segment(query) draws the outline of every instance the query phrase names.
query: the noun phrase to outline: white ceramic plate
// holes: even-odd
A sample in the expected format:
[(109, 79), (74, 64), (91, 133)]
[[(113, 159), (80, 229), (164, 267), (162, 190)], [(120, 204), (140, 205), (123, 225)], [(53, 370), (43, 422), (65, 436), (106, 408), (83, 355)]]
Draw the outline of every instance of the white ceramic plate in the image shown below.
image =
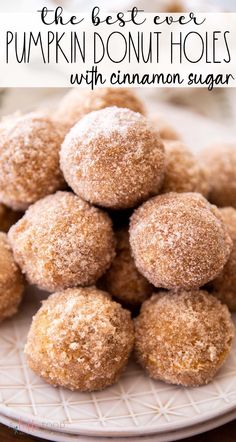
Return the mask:
[[(236, 417), (236, 410), (235, 410), (227, 414), (200, 424), (182, 429), (181, 428), (173, 432), (167, 432), (146, 436), (138, 436), (126, 438), (108, 438), (100, 437), (98, 442), (166, 442), (175, 441), (196, 435), (208, 431), (225, 424), (235, 419)], [(58, 442), (79, 442), (94, 442), (94, 437), (65, 433), (55, 431), (49, 428), (42, 428), (23, 425), (18, 420), (14, 420), (0, 414), (0, 422), (5, 425), (11, 428), (17, 439), (18, 433), (26, 433), (36, 437)]]
[[(212, 383), (201, 388), (187, 389), (169, 385), (149, 379), (135, 363), (131, 362), (128, 369), (117, 384), (101, 392), (91, 393), (79, 393), (51, 387), (29, 370), (24, 359), (23, 348), (33, 312), (39, 308), (39, 300), (42, 295), (31, 289), (27, 294), (19, 314), (0, 325), (0, 414), (14, 420), (20, 420), (44, 428), (48, 426), (58, 432), (89, 435), (122, 437), (144, 435), (158, 433), (163, 438), (165, 434), (188, 427), (192, 427), (228, 413), (236, 408), (236, 342), (228, 360)], [(233, 140), (235, 135), (219, 125), (190, 113), (185, 112), (166, 106), (158, 106), (158, 111), (166, 114), (176, 127), (185, 134), (185, 139), (195, 149), (216, 140)]]
[(41, 427), (54, 426), (54, 430), (70, 433), (103, 436), (130, 436), (153, 433), (168, 432), (208, 420), (231, 411), (236, 405), (236, 342), (229, 358), (213, 382), (206, 386), (199, 388), (189, 389), (168, 385), (162, 382), (153, 381), (132, 361), (128, 369), (117, 384), (101, 392), (91, 393), (80, 393), (50, 386), (28, 369), (24, 359), (23, 349), (32, 315), (39, 307), (40, 296), (37, 292), (29, 291), (19, 314), (13, 318), (1, 324), (0, 329), (0, 413), (14, 419)]
[(23, 353), (23, 348), (32, 314), (39, 306), (41, 295), (34, 292), (29, 291), (19, 314), (14, 318), (3, 323), (0, 328), (0, 413), (16, 422), (26, 431), (36, 432), (38, 426), (43, 430), (48, 429), (54, 432), (103, 436), (114, 436), (119, 437), (151, 434), (158, 433), (158, 437), (163, 441), (169, 434), (169, 440), (174, 439), (185, 430), (189, 435), (200, 431), (201, 424), (207, 421), (212, 421), (214, 427), (214, 419), (227, 415), (236, 408), (236, 358), (235, 354), (236, 342), (229, 358), (213, 382), (207, 386), (193, 389), (180, 388), (151, 380), (132, 362), (127, 371), (116, 385), (102, 392), (82, 394), (52, 387), (45, 383), (27, 368)]

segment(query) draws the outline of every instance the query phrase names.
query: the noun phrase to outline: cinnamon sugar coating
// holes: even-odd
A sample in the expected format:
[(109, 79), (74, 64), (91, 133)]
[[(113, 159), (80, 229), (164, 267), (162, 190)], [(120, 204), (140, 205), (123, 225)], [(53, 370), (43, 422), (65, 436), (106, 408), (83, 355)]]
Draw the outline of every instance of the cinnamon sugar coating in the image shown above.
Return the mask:
[(162, 193), (173, 192), (204, 192), (205, 197), (208, 193), (208, 188), (206, 180), (204, 178), (204, 174), (197, 160), (189, 149), (180, 141), (165, 141), (164, 143), (166, 155), (166, 167), (163, 185), (161, 191)]
[(221, 207), (228, 206), (236, 207), (236, 145), (232, 143), (223, 144), (213, 145), (201, 152), (200, 157), (209, 185), (209, 200), (214, 204)]
[(160, 135), (163, 140), (181, 140), (181, 136), (162, 116), (157, 114), (154, 114), (149, 117), (152, 124), (154, 128), (158, 131)]
[(7, 239), (7, 234), (0, 232), (0, 321), (15, 314), (22, 299), (24, 287), (23, 278), (20, 271), (13, 258), (13, 254)]
[(80, 285), (84, 286), (92, 284), (107, 270), (114, 256), (114, 237), (111, 222), (107, 214), (85, 202), (80, 198), (69, 192), (57, 192), (56, 194), (48, 196), (29, 207), (22, 219), (9, 230), (9, 237), (14, 253), (15, 258), (29, 282), (49, 291), (59, 290)]
[(21, 215), (21, 212), (14, 211), (3, 204), (0, 203), (0, 231), (7, 232), (12, 225), (18, 221)]
[(152, 286), (137, 270), (133, 259), (131, 255), (128, 230), (124, 228), (116, 231), (116, 255), (110, 267), (101, 280), (102, 286), (113, 296), (125, 304), (132, 306), (140, 305), (144, 300), (150, 296), (153, 290)]
[(152, 378), (162, 380), (168, 383), (193, 387), (206, 384), (211, 381), (229, 354), (234, 333), (234, 327), (228, 309), (215, 298), (203, 290), (197, 291), (174, 290), (170, 292), (161, 292), (154, 295), (142, 305), (141, 313), (135, 320), (135, 350), (138, 361), (147, 371)]
[(34, 317), (29, 333), (25, 351), (28, 363), (31, 369), (44, 378), (44, 380), (55, 386), (62, 386), (72, 390), (87, 391), (101, 390), (117, 381), (125, 366), (133, 346), (134, 338), (133, 324), (129, 312), (110, 299), (108, 294), (93, 287), (88, 288), (80, 288), (68, 289), (62, 292), (51, 295), (44, 303)]
[(17, 210), (25, 210), (30, 204), (64, 186), (64, 181), (59, 166), (59, 150), (63, 137), (61, 132), (49, 118), (32, 113), (17, 117), (8, 118), (0, 123), (0, 201), (10, 207)]
[(220, 209), (221, 216), (229, 231), (229, 233), (233, 242), (233, 248), (230, 255), (229, 259), (223, 269), (219, 276), (210, 283), (209, 286), (211, 293), (227, 305), (230, 310), (236, 311), (236, 209), (229, 207)]
[(226, 227), (222, 222), (220, 213), (216, 207), (209, 204), (202, 195), (195, 193), (168, 193), (151, 199), (136, 210), (131, 218), (130, 231), (130, 240), (132, 252), (138, 270), (155, 286), (169, 289), (176, 288), (183, 288), (188, 289), (197, 288), (212, 280), (220, 273), (228, 259), (232, 248), (232, 241)]
[(152, 195), (157, 193), (162, 183), (165, 165), (164, 148), (158, 133), (151, 128), (145, 117), (130, 110), (116, 107), (110, 107), (87, 115), (75, 125), (67, 135), (61, 148), (61, 167), (67, 182), (75, 193), (91, 203), (101, 206), (116, 209), (122, 209), (132, 207)]
[(127, 108), (134, 111), (143, 114), (145, 113), (144, 106), (137, 96), (131, 89), (121, 88), (100, 88), (93, 91), (89, 89), (81, 89), (73, 89), (66, 94), (62, 99), (54, 116), (55, 119), (64, 123), (69, 127), (73, 126), (85, 115), (93, 111), (100, 110), (109, 107), (116, 106), (122, 108)]
[(165, 11), (165, 12), (172, 13), (182, 13), (186, 12), (186, 7), (183, 3), (182, 1), (178, 0), (170, 0), (166, 6)]

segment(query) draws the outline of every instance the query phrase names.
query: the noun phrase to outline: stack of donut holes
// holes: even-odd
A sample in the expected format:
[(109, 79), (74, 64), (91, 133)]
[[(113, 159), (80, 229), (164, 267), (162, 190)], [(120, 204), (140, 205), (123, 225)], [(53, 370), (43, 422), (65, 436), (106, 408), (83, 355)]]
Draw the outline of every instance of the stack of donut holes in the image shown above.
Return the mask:
[(33, 318), (25, 348), (26, 357), (30, 368), (52, 385), (82, 391), (100, 390), (116, 382), (125, 368), (133, 349), (136, 360), (153, 379), (184, 386), (201, 386), (211, 381), (228, 356), (235, 331), (230, 312), (236, 310), (236, 146), (223, 143), (209, 147), (196, 158), (183, 142), (178, 132), (161, 116), (147, 114), (144, 105), (131, 89), (104, 88), (93, 91), (79, 89), (70, 91), (58, 104), (56, 109), (9, 116), (0, 122), (0, 321), (16, 313), (28, 283), (50, 293)]

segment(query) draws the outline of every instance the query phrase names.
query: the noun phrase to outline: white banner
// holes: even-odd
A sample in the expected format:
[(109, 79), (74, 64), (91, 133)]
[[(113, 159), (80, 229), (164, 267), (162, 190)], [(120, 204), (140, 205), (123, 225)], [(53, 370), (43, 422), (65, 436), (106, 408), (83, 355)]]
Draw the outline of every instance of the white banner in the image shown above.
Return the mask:
[(92, 88), (104, 86), (118, 86), (135, 87), (140, 86), (155, 87), (206, 87), (210, 90), (221, 86), (236, 87), (236, 13), (198, 13), (180, 14), (146, 13), (135, 8), (130, 11), (109, 14), (96, 8), (85, 14), (67, 13), (60, 7), (53, 10), (42, 9), (33, 13), (0, 13), (0, 87), (53, 87), (88, 86)]

